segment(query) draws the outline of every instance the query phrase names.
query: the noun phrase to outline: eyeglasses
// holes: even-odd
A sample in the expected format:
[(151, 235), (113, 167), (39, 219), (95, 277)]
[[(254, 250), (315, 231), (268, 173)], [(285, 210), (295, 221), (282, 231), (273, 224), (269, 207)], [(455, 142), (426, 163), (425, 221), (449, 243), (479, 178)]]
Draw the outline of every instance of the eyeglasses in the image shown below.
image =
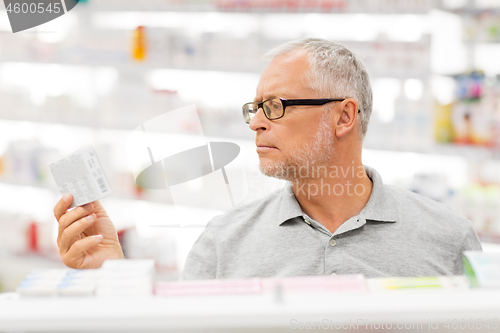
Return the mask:
[[(262, 108), (267, 119), (271, 120), (275, 120), (283, 117), (287, 106), (297, 105), (310, 106), (317, 106), (326, 104), (331, 102), (338, 101), (343, 101), (346, 99), (297, 99), (289, 100), (281, 98), (275, 97), (276, 98), (271, 98), (259, 103), (255, 102), (246, 103), (242, 106), (243, 114), (246, 123), (249, 124), (254, 115), (257, 113), (260, 108)], [(358, 114), (360, 111), (358, 109)]]

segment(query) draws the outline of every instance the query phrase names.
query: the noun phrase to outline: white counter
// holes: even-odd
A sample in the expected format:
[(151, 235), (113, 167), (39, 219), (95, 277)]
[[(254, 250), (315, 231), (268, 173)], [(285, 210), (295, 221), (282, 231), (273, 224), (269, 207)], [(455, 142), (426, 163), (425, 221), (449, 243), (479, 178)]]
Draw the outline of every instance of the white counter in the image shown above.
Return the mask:
[[(381, 326), (383, 322), (387, 331), (397, 331), (397, 322), (403, 332), (468, 332), (477, 331), (500, 332), (500, 289), (494, 290), (441, 290), (373, 292), (361, 294), (322, 292), (284, 294), (280, 303), (273, 293), (231, 296), (120, 298), (22, 298), (14, 293), (0, 294), (0, 332), (145, 332), (164, 331), (177, 332), (181, 331), (202, 332), (274, 332), (297, 331), (301, 322), (305, 326), (307, 322), (331, 326), (353, 331), (384, 331)], [(489, 319), (490, 328), (468, 330), (466, 326), (477, 327)], [(440, 322), (440, 329), (429, 329), (429, 321), (433, 324)], [(392, 323), (392, 327), (388, 330), (387, 323)], [(449, 328), (444, 326), (448, 320)]]

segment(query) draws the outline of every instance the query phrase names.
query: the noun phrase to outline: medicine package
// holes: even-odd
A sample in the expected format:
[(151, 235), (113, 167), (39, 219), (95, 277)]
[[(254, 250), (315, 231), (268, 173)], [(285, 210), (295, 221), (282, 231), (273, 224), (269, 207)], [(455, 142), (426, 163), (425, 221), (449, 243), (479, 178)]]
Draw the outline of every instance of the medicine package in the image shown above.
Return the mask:
[(53, 163), (49, 165), (50, 170), (61, 193), (71, 193), (74, 199), (70, 207), (77, 207), (100, 199), (108, 195), (112, 192), (94, 149), (90, 147), (85, 148), (73, 153), (59, 161)]

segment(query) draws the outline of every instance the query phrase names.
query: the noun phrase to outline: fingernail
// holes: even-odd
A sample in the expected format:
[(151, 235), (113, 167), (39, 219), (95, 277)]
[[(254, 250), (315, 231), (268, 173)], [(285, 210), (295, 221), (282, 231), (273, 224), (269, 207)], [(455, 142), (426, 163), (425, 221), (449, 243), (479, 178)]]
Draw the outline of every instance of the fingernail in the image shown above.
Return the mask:
[(71, 195), (70, 193), (67, 193), (63, 194), (63, 197), (64, 201), (69, 202), (71, 199)]
[(90, 215), (86, 218), (90, 221), (94, 221), (96, 217), (95, 218), (95, 214), (92, 214)]
[(104, 237), (102, 235), (94, 235), (90, 237), (92, 237), (100, 240)]

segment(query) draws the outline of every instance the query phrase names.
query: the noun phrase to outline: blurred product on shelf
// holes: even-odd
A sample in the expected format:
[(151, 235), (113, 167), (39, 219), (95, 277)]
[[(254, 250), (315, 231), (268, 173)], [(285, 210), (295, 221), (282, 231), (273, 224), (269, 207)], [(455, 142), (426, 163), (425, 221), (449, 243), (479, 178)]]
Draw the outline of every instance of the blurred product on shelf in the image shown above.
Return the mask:
[(457, 98), (453, 110), (454, 142), (458, 144), (465, 144), (490, 145), (492, 141), (491, 134), (491, 117), (494, 111), (485, 105), (485, 78), (484, 73), (478, 71), (456, 76), (457, 88)]
[(469, 282), (465, 276), (459, 275), (461, 276), (449, 276), (427, 277), (401, 277), (379, 278), (368, 279), (368, 284), (371, 291), (386, 292), (401, 290), (407, 291), (408, 290), (413, 290), (417, 293), (423, 289), (443, 290), (458, 289), (467, 289), (470, 287)]
[(364, 293), (368, 292), (367, 279), (361, 274), (355, 275), (343, 275), (333, 276), (327, 275), (315, 276), (282, 277), (260, 278), (232, 279), (191, 280), (172, 282), (158, 282), (155, 287), (155, 295), (167, 297), (184, 296), (228, 295), (241, 294), (277, 293), (300, 292), (334, 292), (341, 293), (345, 292), (358, 293)]
[(91, 296), (94, 294), (98, 271), (94, 270), (81, 270), (59, 269), (46, 269), (44, 270), (34, 270), (29, 273), (21, 283), (17, 286), (16, 291), (22, 296), (34, 297), (49, 296), (47, 297), (60, 296), (70, 296), (74, 297)]
[(464, 273), (468, 279), (471, 287), (478, 288), (500, 288), (500, 253), (486, 253), (475, 251), (466, 251), (463, 253)]
[(17, 292), (22, 296), (32, 297), (36, 296), (40, 297), (67, 296), (75, 297), (88, 296), (113, 297), (127, 297), (150, 296), (153, 294), (153, 280), (155, 273), (155, 262), (152, 260), (106, 260), (100, 269), (81, 270), (67, 269), (53, 269), (35, 270), (28, 274), (22, 282), (17, 287)]
[(106, 260), (103, 264), (101, 268), (97, 269), (98, 273), (96, 288), (95, 292), (96, 296), (105, 297), (130, 297), (151, 296), (153, 293), (153, 287), (155, 272), (155, 260), (126, 260), (120, 259), (118, 260)]
[(487, 78), (481, 70), (455, 76), (456, 78), (456, 99), (452, 104), (444, 105), (436, 104), (435, 111), (435, 138), (438, 143), (447, 143), (452, 142), (459, 145), (479, 145), (498, 149), (500, 146), (500, 74), (493, 78)]
[(492, 123), (491, 125), (492, 145), (496, 148), (500, 148), (500, 74), (497, 74), (494, 82), (488, 90), (487, 96), (486, 94), (485, 99), (485, 108), (492, 110), (492, 115), (491, 119)]
[(446, 105), (441, 105), (437, 102), (435, 103), (434, 120), (435, 124), (434, 129), (434, 137), (437, 143), (451, 143), (453, 140), (453, 123), (452, 118), (453, 110), (453, 106), (451, 103)]
[(132, 58), (137, 61), (142, 61), (146, 59), (147, 51), (147, 43), (146, 30), (144, 26), (139, 26), (134, 30), (133, 35)]
[[(166, 297), (259, 294), (275, 294), (275, 296), (291, 293), (333, 292), (339, 294), (396, 293), (400, 291), (413, 291), (417, 292), (427, 289), (436, 292), (448, 292), (454, 290), (465, 290), (471, 288), (485, 288), (500, 287), (499, 263), (500, 254), (466, 251), (463, 258), (466, 275), (452, 276), (366, 278), (362, 275), (311, 276), (258, 278), (180, 281), (158, 281), (154, 260), (106, 260), (101, 268), (88, 270), (56, 269), (33, 270), (17, 285), (17, 291), (22, 297), (85, 296), (110, 297), (149, 297), (153, 296)], [(281, 297), (275, 298), (276, 301), (282, 301)]]
[(466, 41), (471, 41), (481, 43), (496, 43), (500, 42), (500, 13), (496, 10), (481, 10), (483, 11), (471, 12), (471, 14), (465, 22), (464, 27), (464, 37)]
[(2, 157), (4, 168), (4, 172), (0, 174), (0, 179), (7, 180), (21, 184), (28, 185), (33, 185), (50, 186), (50, 172), (47, 165), (43, 165), (58, 152), (53, 149), (44, 147), (37, 139), (32, 140), (26, 140), (10, 141)]
[(500, 242), (500, 184), (471, 184), (459, 191), (459, 196), (458, 203), (461, 211), (468, 219), (472, 221), (479, 236), (484, 242)]
[(59, 253), (55, 239), (55, 233), (58, 224), (53, 221), (38, 221), (26, 214), (4, 212), (0, 211), (0, 251), (18, 255), (24, 255), (33, 254), (53, 258), (59, 260)]

